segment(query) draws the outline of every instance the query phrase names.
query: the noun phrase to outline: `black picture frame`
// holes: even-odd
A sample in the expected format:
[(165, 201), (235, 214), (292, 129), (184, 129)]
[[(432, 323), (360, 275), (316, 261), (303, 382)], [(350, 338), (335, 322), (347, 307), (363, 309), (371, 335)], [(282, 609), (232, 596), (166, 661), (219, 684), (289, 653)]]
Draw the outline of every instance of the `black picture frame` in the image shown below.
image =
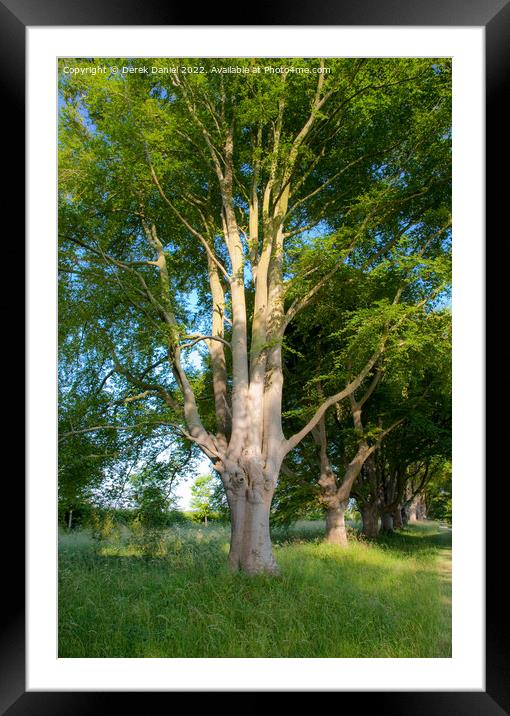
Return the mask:
[[(25, 109), (25, 35), (27, 26), (118, 25), (194, 25), (198, 14), (203, 25), (393, 26), (484, 26), (486, 37), (486, 134), (492, 145), (487, 145), (486, 235), (497, 239), (496, 227), (502, 210), (508, 203), (507, 182), (499, 179), (501, 167), (509, 168), (508, 118), (503, 109), (510, 82), (510, 4), (509, 0), (404, 0), (312, 0), (274, 4), (268, 0), (248, 5), (245, 18), (237, 14), (225, 23), (217, 3), (200, 8), (167, 0), (122, 0), (0, 0), (0, 81), (3, 103), (4, 141), (15, 148), (15, 160), (8, 163), (8, 180), (3, 193), (4, 205), (16, 220), (17, 245), (15, 261), (20, 262), (22, 216), (25, 212), (23, 190), (24, 183)], [(506, 521), (486, 519), (486, 691), (414, 692), (341, 692), (341, 708), (357, 708), (375, 709), (380, 713), (424, 715), (461, 714), (499, 715), (510, 712), (509, 628), (507, 594), (501, 583), (501, 546), (505, 544)], [(123, 692), (25, 691), (24, 541), (17, 537), (4, 552), (0, 647), (0, 711), (11, 716), (35, 714), (94, 714), (109, 711)], [(508, 241), (498, 243), (498, 259), (487, 258), (493, 275), (486, 292), (487, 314), (498, 311), (498, 287), (504, 284), (504, 272), (508, 272)], [(6, 505), (24, 505), (25, 486), (18, 467), (16, 475), (4, 483)], [(129, 692), (130, 705), (151, 713), (154, 695), (173, 698), (170, 692)], [(504, 438), (503, 428), (495, 425), (487, 433), (486, 454)], [(487, 396), (499, 384), (495, 362), (487, 367)], [(488, 488), (499, 477), (487, 471)], [(12, 326), (19, 325), (19, 320), (14, 319)]]

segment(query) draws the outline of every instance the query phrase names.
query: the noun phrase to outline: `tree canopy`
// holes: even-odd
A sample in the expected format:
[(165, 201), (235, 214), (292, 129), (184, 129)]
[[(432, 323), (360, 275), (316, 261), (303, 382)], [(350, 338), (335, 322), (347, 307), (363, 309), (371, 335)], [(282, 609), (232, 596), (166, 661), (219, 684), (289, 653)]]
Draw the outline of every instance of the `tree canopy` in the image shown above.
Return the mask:
[[(379, 371), (385, 371), (385, 389), (411, 390), (423, 377), (432, 327), (439, 325), (450, 285), (451, 61), (443, 59), (274, 59), (290, 71), (279, 75), (261, 72), (268, 59), (110, 59), (107, 63), (124, 71), (90, 74), (94, 58), (72, 61), (82, 72), (60, 75), (59, 183), (60, 357), (74, 420), (65, 422), (64, 441), (118, 441), (123, 432), (150, 440), (159, 435), (186, 442), (209, 458), (224, 485), (232, 520), (231, 565), (249, 572), (276, 571), (269, 535), (269, 511), (283, 463), (323, 421), (329, 408), (367, 390)], [(229, 75), (217, 69), (234, 63), (243, 70)]]

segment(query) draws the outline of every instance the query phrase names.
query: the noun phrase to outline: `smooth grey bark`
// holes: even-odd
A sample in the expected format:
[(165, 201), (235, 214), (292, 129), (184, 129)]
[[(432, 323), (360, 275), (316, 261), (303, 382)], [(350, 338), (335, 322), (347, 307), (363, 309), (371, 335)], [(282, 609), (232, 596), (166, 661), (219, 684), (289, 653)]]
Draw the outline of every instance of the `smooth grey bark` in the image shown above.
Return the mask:
[(273, 482), (266, 479), (261, 482), (248, 475), (245, 470), (239, 467), (233, 473), (221, 475), (224, 481), (231, 517), (231, 539), (229, 555), (229, 565), (233, 571), (240, 570), (249, 574), (263, 573), (278, 574), (278, 568), (272, 550), (269, 519), (271, 503), (274, 491)]
[(347, 503), (342, 501), (338, 506), (328, 508), (326, 512), (326, 526), (325, 541), (330, 544), (339, 545), (343, 547), (347, 546), (348, 542), (345, 521), (345, 511)]

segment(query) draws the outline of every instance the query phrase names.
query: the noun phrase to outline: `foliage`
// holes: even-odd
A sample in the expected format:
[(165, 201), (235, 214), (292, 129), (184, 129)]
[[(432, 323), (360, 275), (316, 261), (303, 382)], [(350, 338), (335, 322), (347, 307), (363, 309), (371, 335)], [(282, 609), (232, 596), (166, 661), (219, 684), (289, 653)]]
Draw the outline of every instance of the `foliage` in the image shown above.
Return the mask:
[(191, 488), (191, 500), (190, 504), (192, 511), (193, 519), (199, 522), (206, 522), (217, 514), (213, 502), (217, 480), (211, 475), (202, 475), (195, 479)]
[(166, 553), (166, 543), (161, 524), (154, 524), (145, 520), (138, 514), (133, 520), (130, 526), (132, 535), (132, 543), (140, 550), (140, 554), (145, 558), (155, 558), (164, 557)]
[(91, 515), (92, 536), (95, 540), (100, 541), (112, 540), (117, 541), (120, 537), (118, 526), (115, 520), (114, 514), (110, 510), (104, 511), (93, 509)]
[(210, 501), (210, 503), (213, 513), (213, 519), (219, 522), (228, 522), (230, 518), (230, 511), (227, 499), (223, 485), (220, 479), (213, 477), (213, 489)]
[[(286, 382), (292, 387), (285, 395), (284, 418), (291, 427), (308, 418), (325, 393), (335, 393), (357, 371), (351, 367), (364, 362), (375, 347), (382, 323), (394, 320), (401, 323), (389, 338), (383, 354), (353, 397), (362, 402), (363, 439), (371, 446), (385, 435), (372, 460), (379, 471), (375, 491), (378, 496), (381, 490), (394, 497), (403, 492), (417, 466), (431, 461), (435, 456), (448, 457), (451, 450), (451, 312), (440, 305), (428, 305), (412, 294), (403, 297), (401, 303), (394, 305), (395, 286), (388, 271), (365, 275), (347, 268), (333, 280), (335, 302), (319, 303), (301, 313), (287, 337), (285, 347), (292, 348), (286, 358)], [(320, 473), (319, 449), (314, 438), (309, 436), (289, 456), (275, 496), (275, 519), (287, 522), (321, 506), (322, 493), (318, 481)], [(357, 452), (361, 437), (353, 421), (352, 407), (346, 401), (331, 408), (326, 417), (327, 454), (340, 486), (348, 465)], [(369, 499), (372, 483), (363, 467), (361, 473), (352, 490), (359, 502)], [(296, 349), (313, 341), (316, 352), (310, 357), (296, 356)], [(363, 396), (375, 381), (375, 388), (364, 403)], [(378, 299), (375, 308), (372, 302), (374, 297)]]
[(437, 467), (435, 472), (425, 491), (425, 499), (428, 518), (434, 520), (441, 520), (450, 524), (452, 523), (452, 493), (451, 464), (451, 460), (443, 460)]

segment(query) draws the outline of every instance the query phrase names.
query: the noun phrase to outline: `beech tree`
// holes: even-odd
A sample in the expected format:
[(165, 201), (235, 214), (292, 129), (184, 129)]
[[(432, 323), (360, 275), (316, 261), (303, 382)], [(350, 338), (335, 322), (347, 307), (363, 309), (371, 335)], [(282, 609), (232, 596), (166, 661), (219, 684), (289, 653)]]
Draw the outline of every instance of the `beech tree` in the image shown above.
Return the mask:
[[(326, 541), (341, 545), (347, 544), (344, 515), (349, 499), (355, 497), (363, 519), (363, 532), (375, 537), (380, 516), (386, 530), (401, 526), (400, 510), (422, 491), (430, 475), (422, 473), (437, 457), (442, 461), (449, 455), (451, 426), (451, 347), (449, 310), (427, 310), (419, 310), (410, 315), (393, 337), (365, 385), (327, 413), (312, 432), (313, 440), (306, 441), (287, 459), (282, 483), (277, 494), (277, 505), (284, 519), (314, 505), (322, 505), (326, 519)], [(291, 391), (287, 395), (285, 417), (292, 422), (308, 412), (324, 392), (324, 386), (330, 387), (345, 379), (334, 360), (330, 360), (330, 374), (325, 359), (320, 361), (322, 373), (319, 381), (315, 375), (301, 390), (296, 389), (299, 378), (290, 379), (293, 363), (289, 358), (287, 368)], [(329, 324), (318, 306), (298, 323), (307, 332), (320, 324), (322, 335), (315, 331), (316, 355), (335, 358), (335, 351), (326, 344), (333, 339), (329, 333), (336, 323), (339, 313), (331, 311)], [(340, 351), (340, 367), (349, 363), (347, 338), (347, 347)], [(302, 344), (305, 339), (294, 333), (292, 346)], [(363, 302), (359, 291), (358, 302)], [(333, 340), (339, 342), (336, 333)]]
[(451, 329), (449, 312), (443, 311), (430, 317), (432, 331), (420, 330), (421, 351), (410, 350), (406, 363), (399, 361), (397, 374), (388, 375), (389, 380), (375, 396), (369, 411), (376, 415), (383, 409), (391, 414), (403, 416), (401, 424), (389, 434), (363, 467), (352, 492), (362, 516), (364, 534), (373, 537), (379, 532), (379, 516), (382, 530), (387, 531), (402, 527), (409, 517), (411, 505), (421, 498), (427, 485), (438, 469), (451, 455)]
[[(231, 513), (230, 565), (249, 573), (277, 572), (269, 531), (270, 506), (284, 459), (319, 424), (328, 408), (363, 386), (406, 313), (399, 310), (403, 274), (414, 269), (417, 254), (429, 264), (416, 291), (437, 291), (448, 270), (440, 261), (449, 232), (450, 63), (446, 60), (415, 59), (283, 59), (270, 62), (290, 68), (283, 74), (263, 74), (268, 59), (147, 60), (123, 58), (105, 62), (123, 72), (88, 74), (92, 60), (73, 60), (84, 72), (61, 76), (60, 183), (60, 264), (66, 299), (78, 305), (89, 302), (87, 333), (104, 361), (103, 382), (162, 415), (161, 421), (193, 443), (207, 457), (222, 480)], [(397, 285), (393, 302), (377, 306), (369, 353), (337, 391), (324, 397), (304, 424), (288, 437), (283, 433), (282, 412), (285, 331), (300, 312), (327, 290), (332, 278), (349, 261), (389, 271)], [(200, 359), (205, 346), (213, 385), (207, 387)], [(241, 74), (226, 74), (217, 68), (234, 64), (247, 70)], [(157, 70), (152, 76), (142, 71), (149, 65)], [(313, 354), (313, 344), (302, 349)]]

